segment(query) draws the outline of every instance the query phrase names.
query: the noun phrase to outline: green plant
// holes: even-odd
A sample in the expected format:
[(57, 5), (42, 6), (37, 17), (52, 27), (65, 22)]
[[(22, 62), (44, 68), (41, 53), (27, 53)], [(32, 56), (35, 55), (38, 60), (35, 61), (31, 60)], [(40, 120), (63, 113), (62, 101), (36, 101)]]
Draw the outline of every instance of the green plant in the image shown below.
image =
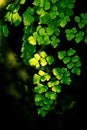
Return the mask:
[[(81, 29), (85, 27), (87, 23), (86, 17), (87, 13), (85, 14), (81, 13), (81, 19), (79, 16), (75, 16), (75, 21), (79, 27), (67, 28), (67, 25), (70, 21), (71, 16), (74, 15), (73, 8), (74, 8), (75, 0), (35, 0), (32, 2), (32, 6), (28, 6), (25, 11), (21, 14), (19, 12), (21, 8), (21, 4), (23, 6), (26, 2), (26, 0), (15, 0), (14, 3), (10, 4), (6, 7), (7, 12), (4, 18), (6, 22), (9, 22), (16, 27), (20, 25), (22, 22), (23, 26), (23, 30), (24, 34), (22, 38), (23, 43), (22, 44), (21, 53), (21, 57), (24, 61), (26, 65), (33, 68), (36, 71), (32, 72), (33, 74), (34, 98), (37, 109), (39, 115), (44, 116), (48, 113), (47, 112), (51, 110), (52, 106), (54, 106), (57, 99), (58, 92), (59, 93), (61, 93), (62, 84), (69, 85), (71, 84), (72, 80), (72, 74), (75, 74), (79, 76), (81, 73), (81, 68), (80, 70), (81, 64), (80, 57), (76, 54), (76, 50), (72, 48), (70, 48), (67, 50), (58, 50), (58, 49), (61, 45), (61, 40), (60, 38), (62, 27), (65, 31), (65, 33), (67, 41), (71, 42), (74, 38), (76, 43), (80, 43), (83, 39), (86, 44), (87, 44), (87, 36), (85, 36), (85, 32)], [(3, 34), (5, 37), (9, 36), (9, 32), (6, 24), (0, 27), (1, 30), (3, 30)], [(55, 52), (56, 57), (47, 51), (47, 50), (50, 46)], [(57, 62), (55, 61), (61, 62), (63, 63), (61, 67), (59, 67), (56, 63), (56, 66), (53, 65)], [(86, 32), (87, 34), (87, 29)]]

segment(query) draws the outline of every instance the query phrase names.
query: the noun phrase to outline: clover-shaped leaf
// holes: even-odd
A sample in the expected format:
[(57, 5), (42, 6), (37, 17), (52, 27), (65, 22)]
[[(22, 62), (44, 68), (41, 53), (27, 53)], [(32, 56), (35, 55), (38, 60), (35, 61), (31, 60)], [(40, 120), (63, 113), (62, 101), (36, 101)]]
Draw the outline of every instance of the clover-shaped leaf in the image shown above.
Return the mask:
[(78, 75), (78, 77), (81, 73), (81, 72), (80, 68), (76, 67), (75, 67), (70, 71), (73, 73)]
[(73, 56), (71, 60), (74, 64), (74, 62), (78, 62), (79, 61), (79, 57), (80, 56), (76, 55), (74, 57)]
[(36, 45), (36, 40), (33, 36), (29, 36), (28, 41), (30, 44), (35, 45)]
[(33, 83), (35, 84), (39, 84), (40, 80), (40, 76), (38, 74), (34, 74), (33, 79)]
[(48, 64), (51, 65), (54, 61), (54, 60), (53, 56), (48, 56), (46, 59)]
[(50, 2), (46, 1), (44, 5), (44, 9), (46, 10), (50, 9)]
[(57, 96), (58, 95), (54, 92), (50, 91), (45, 94), (45, 95), (48, 99), (55, 100)]
[(47, 63), (46, 59), (42, 58), (41, 57), (40, 62), (41, 66), (46, 66), (47, 64)]
[(40, 54), (40, 55), (42, 58), (46, 58), (47, 56), (46, 52), (45, 51), (41, 51)]
[(70, 56), (74, 55), (76, 51), (72, 48), (71, 48), (67, 51), (67, 55)]
[(60, 93), (61, 91), (61, 86), (59, 85), (55, 85), (52, 87), (52, 91), (55, 92)]
[(63, 63), (66, 64), (70, 62), (70, 58), (71, 57), (67, 56), (63, 59)]
[(72, 69), (74, 67), (74, 63), (72, 62), (71, 62), (67, 64), (68, 69)]
[(61, 61), (66, 55), (66, 51), (59, 51), (58, 53), (58, 57)]
[(47, 91), (48, 89), (48, 87), (40, 83), (34, 88), (34, 92), (37, 93), (41, 94)]
[(71, 81), (71, 78), (69, 77), (64, 77), (61, 79), (61, 83), (68, 85), (70, 85)]

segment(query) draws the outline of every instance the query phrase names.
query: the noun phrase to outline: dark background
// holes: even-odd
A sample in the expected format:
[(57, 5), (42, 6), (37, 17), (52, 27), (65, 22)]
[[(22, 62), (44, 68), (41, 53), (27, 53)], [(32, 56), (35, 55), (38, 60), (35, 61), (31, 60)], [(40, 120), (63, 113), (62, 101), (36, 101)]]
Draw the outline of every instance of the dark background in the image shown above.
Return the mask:
[[(35, 106), (32, 107), (31, 105), (32, 104), (33, 100), (33, 96), (30, 97), (30, 102), (31, 104), (26, 104), (28, 103), (25, 101), (24, 102), (24, 97), (20, 100), (13, 97), (6, 93), (4, 88), (9, 85), (5, 75), (7, 70), (5, 65), (1, 63), (0, 66), (0, 126), (1, 128), (0, 129), (7, 129), (5, 128), (16, 129), (18, 128), (23, 129), (30, 129), (32, 130), (39, 129), (37, 130), (44, 129), (63, 130), (68, 129), (66, 130), (81, 129), (83, 130), (86, 129), (86, 122), (87, 114), (86, 116), (87, 108), (86, 110), (87, 100), (87, 95), (86, 91), (87, 83), (87, 45), (86, 47), (85, 43), (82, 42), (78, 45), (74, 45), (76, 44), (74, 42), (72, 46), (76, 50), (81, 59), (82, 64), (81, 71), (82, 71), (81, 76), (73, 78), (73, 81), (72, 85), (63, 90), (63, 91), (58, 98), (61, 100), (64, 100), (66, 96), (66, 95), (70, 95), (76, 102), (76, 103), (73, 108), (74, 109), (65, 110), (63, 114), (57, 112), (58, 110), (61, 111), (61, 108), (60, 101), (57, 105), (54, 111), (49, 112), (46, 117), (43, 118), (37, 115), (36, 111)], [(21, 45), (15, 44), (18, 42), (12, 43), (11, 44), (11, 39), (13, 42), (16, 38), (15, 33), (16, 31), (14, 27), (14, 31), (10, 39), (7, 39), (10, 41), (9, 44), (10, 47), (18, 57), (20, 62), (20, 51)], [(75, 15), (79, 15), (82, 12), (87, 12), (87, 6), (85, 2), (86, 1), (77, 0), (76, 5), (75, 3), (74, 13)], [(12, 82), (14, 83), (18, 81), (19, 82), (12, 70), (11, 75), (13, 75)], [(19, 28), (19, 32), (17, 36), (23, 35)], [(74, 24), (72, 19), (71, 26), (73, 27)], [(17, 40), (20, 41), (20, 38)], [(5, 47), (4, 45), (3, 49)], [(5, 49), (3, 52), (4, 53)], [(60, 105), (60, 110), (59, 108)]]

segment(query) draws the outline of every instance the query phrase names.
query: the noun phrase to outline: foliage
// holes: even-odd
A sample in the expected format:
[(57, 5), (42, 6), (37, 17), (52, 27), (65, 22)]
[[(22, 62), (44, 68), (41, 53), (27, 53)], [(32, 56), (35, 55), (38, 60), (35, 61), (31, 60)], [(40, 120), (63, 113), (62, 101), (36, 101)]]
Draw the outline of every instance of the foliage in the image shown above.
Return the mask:
[[(72, 48), (70, 48), (67, 50), (58, 50), (61, 45), (61, 41), (60, 37), (61, 33), (61, 30), (64, 28), (67, 41), (71, 42), (74, 38), (77, 44), (84, 40), (84, 41), (87, 45), (87, 36), (84, 35), (86, 31), (87, 34), (87, 29), (84, 33), (82, 29), (86, 26), (87, 22), (87, 13), (82, 13), (79, 18), (79, 16), (75, 16), (74, 20), (77, 24), (78, 27), (68, 28), (67, 29), (67, 25), (70, 21), (71, 16), (74, 15), (73, 8), (74, 8), (75, 0), (35, 0), (32, 2), (32, 6), (28, 5), (28, 6), (22, 14), (19, 13), (21, 8), (21, 6), (25, 5), (26, 1), (27, 0), (15, 0), (14, 3), (10, 4), (6, 7), (7, 12), (4, 18), (6, 22), (9, 22), (16, 27), (20, 25), (22, 22), (23, 26), (23, 30), (24, 34), (22, 38), (23, 43), (22, 44), (21, 53), (21, 57), (27, 65), (35, 70), (33, 73), (34, 98), (38, 113), (40, 115), (43, 117), (50, 111), (55, 104), (55, 102), (57, 99), (57, 95), (63, 90), (61, 89), (63, 85), (70, 85), (72, 81), (72, 74), (76, 74), (76, 75), (80, 76), (81, 72), (81, 63), (80, 58), (76, 52), (76, 50)], [(7, 37), (9, 33), (8, 29), (6, 24), (2, 26), (0, 26), (0, 27), (3, 31), (3, 35)], [(47, 50), (51, 47), (55, 53), (56, 57), (52, 52), (50, 54)], [(55, 61), (61, 62), (63, 63), (61, 67), (59, 67), (56, 63), (55, 67), (54, 64), (57, 62)]]

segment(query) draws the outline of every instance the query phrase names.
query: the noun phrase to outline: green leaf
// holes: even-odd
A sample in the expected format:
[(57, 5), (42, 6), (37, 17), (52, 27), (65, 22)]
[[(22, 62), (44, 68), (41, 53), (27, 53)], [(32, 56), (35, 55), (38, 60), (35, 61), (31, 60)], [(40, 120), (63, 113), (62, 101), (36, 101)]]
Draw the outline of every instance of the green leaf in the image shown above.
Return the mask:
[(38, 36), (40, 37), (37, 37), (38, 44), (40, 45), (44, 44), (44, 40), (42, 36)]
[(52, 91), (55, 92), (60, 93), (61, 91), (61, 86), (59, 85), (55, 85), (52, 87)]
[(47, 113), (47, 111), (42, 108), (38, 108), (38, 115), (41, 115), (43, 118)]
[(34, 11), (33, 10), (32, 8), (28, 7), (24, 13), (23, 14), (23, 21), (25, 26), (29, 26), (32, 22), (33, 24), (34, 19), (33, 15), (32, 17)]
[(56, 100), (57, 96), (58, 95), (54, 92), (49, 91), (49, 93), (48, 91), (45, 95), (48, 99), (55, 100)]
[(84, 40), (84, 41), (87, 46), (87, 35)]
[(33, 58), (32, 57), (29, 61), (29, 63), (31, 66), (35, 66), (36, 68), (40, 67), (40, 65), (37, 59)]
[(54, 76), (55, 75), (58, 80), (62, 79), (63, 75), (61, 72), (60, 73), (58, 68), (54, 68), (53, 71)]
[(46, 29), (47, 33), (50, 37), (53, 33), (53, 28), (49, 27), (47, 28)]
[(67, 51), (67, 55), (70, 56), (74, 55), (76, 51), (72, 48), (71, 48)]
[(44, 95), (38, 94), (36, 94), (35, 97), (35, 102), (40, 102), (41, 101), (42, 102), (44, 98)]
[(67, 70), (64, 74), (64, 77), (69, 77), (70, 76), (70, 72), (68, 71)]
[(51, 42), (49, 36), (47, 35), (45, 36), (44, 37), (44, 41), (45, 45), (51, 44), (49, 43)]
[(76, 36), (75, 41), (77, 44), (81, 42), (83, 39), (83, 37), (77, 37)]
[(35, 55), (34, 53), (34, 58), (39, 61), (41, 57), (40, 56), (37, 52)]
[(41, 51), (40, 54), (40, 55), (42, 58), (46, 58), (47, 56), (46, 52), (45, 51)]
[(71, 57), (67, 56), (63, 59), (63, 63), (66, 64), (70, 62), (70, 58)]
[(73, 3), (69, 3), (71, 4), (68, 4), (68, 8), (70, 9), (74, 8), (74, 4)]
[(44, 28), (42, 28), (39, 30), (39, 34), (42, 36), (44, 36), (46, 33)]
[(33, 36), (29, 36), (28, 41), (30, 44), (35, 45), (36, 45), (36, 40)]
[(49, 88), (53, 86), (54, 84), (54, 82), (53, 81), (49, 81), (47, 84)]
[(74, 67), (74, 63), (72, 62), (71, 62), (67, 64), (68, 69), (72, 69)]
[(56, 3), (57, 0), (51, 0), (51, 1), (53, 4)]
[(65, 19), (62, 19), (60, 23), (60, 25), (62, 28), (65, 27), (65, 26), (67, 23)]
[(39, 70), (38, 74), (41, 76), (44, 76), (46, 73), (44, 71), (40, 70)]
[(72, 57), (71, 61), (74, 63), (79, 61), (79, 56), (77, 55), (73, 57)]
[(48, 56), (46, 59), (48, 64), (50, 65), (53, 64), (54, 60), (53, 56)]
[(41, 66), (46, 66), (47, 64), (47, 63), (46, 59), (42, 58), (41, 57), (40, 62)]
[(70, 34), (66, 34), (66, 37), (68, 41), (71, 41), (75, 36), (75, 34), (71, 33)]
[(6, 37), (8, 37), (9, 31), (7, 25), (3, 25), (3, 35)]
[(75, 67), (70, 71), (73, 73), (78, 75), (78, 77), (81, 73), (81, 72), (80, 68), (76, 67)]
[(18, 12), (14, 13), (13, 12), (12, 20), (13, 18), (13, 22), (15, 26), (18, 26), (22, 20), (22, 19)]
[(44, 7), (45, 10), (49, 10), (50, 8), (50, 2), (45, 2)]
[(74, 20), (75, 18), (75, 22), (79, 23), (80, 21), (80, 17), (79, 16), (75, 16)]
[(75, 67), (80, 67), (81, 65), (81, 61), (77, 61), (75, 64)]
[(62, 84), (70, 85), (71, 81), (71, 78), (69, 77), (63, 77), (61, 81)]
[(66, 51), (59, 51), (58, 53), (58, 57), (61, 61), (66, 55)]
[(39, 84), (40, 80), (40, 76), (38, 74), (34, 74), (33, 79), (33, 83), (35, 84)]
[(44, 85), (39, 83), (34, 89), (34, 92), (37, 93), (42, 94), (43, 92), (47, 92), (48, 89), (47, 86)]
[(20, 0), (20, 4), (24, 4), (26, 1), (27, 0)]

